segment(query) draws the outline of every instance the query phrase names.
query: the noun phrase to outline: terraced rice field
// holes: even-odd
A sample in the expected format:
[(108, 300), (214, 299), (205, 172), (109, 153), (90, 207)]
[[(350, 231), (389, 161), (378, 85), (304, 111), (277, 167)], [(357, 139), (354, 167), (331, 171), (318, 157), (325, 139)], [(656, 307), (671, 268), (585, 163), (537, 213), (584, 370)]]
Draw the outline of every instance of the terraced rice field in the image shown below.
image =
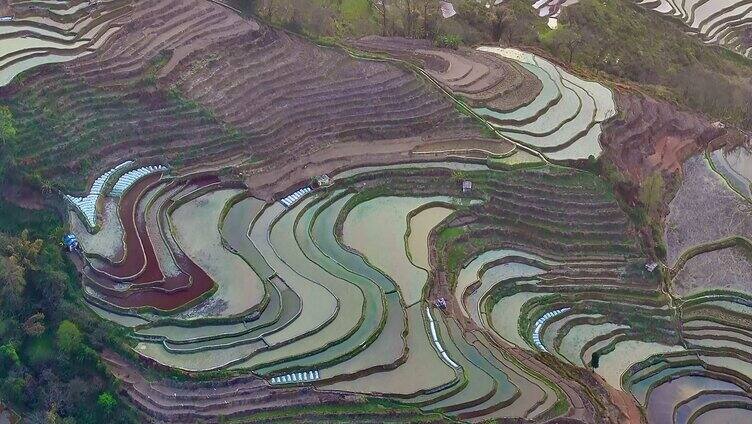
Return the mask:
[(460, 98), (462, 102), (470, 106), (478, 117), (485, 120), (503, 137), (542, 154), (552, 160), (587, 159), (590, 155), (597, 158), (601, 153), (600, 137), (602, 132), (601, 124), (616, 115), (616, 107), (613, 93), (601, 84), (583, 80), (560, 67), (534, 54), (518, 50), (483, 46), (474, 51), (456, 51), (436, 49), (423, 42), (381, 37), (367, 37), (353, 42), (353, 48), (394, 56), (421, 68), (443, 88)]
[(480, 51), (491, 53), (517, 62), (541, 81), (542, 89), (533, 101), (512, 111), (497, 110), (491, 105), (474, 109), (478, 114), (484, 117), (507, 138), (540, 151), (553, 160), (579, 159), (599, 156), (601, 152), (600, 142), (601, 124), (616, 114), (615, 100), (610, 90), (598, 83), (583, 80), (544, 59), (523, 51), (493, 47), (479, 47)]
[[(702, 422), (706, 419), (733, 420), (748, 414), (750, 373), (750, 335), (746, 328), (751, 310), (749, 306), (749, 235), (745, 226), (750, 217), (749, 201), (740, 190), (744, 186), (734, 184), (738, 175), (734, 169), (740, 162), (734, 160), (735, 155), (741, 155), (738, 150), (720, 150), (693, 157), (685, 163), (682, 183), (670, 205), (666, 224), (667, 262), (671, 267), (669, 288), (677, 304), (682, 349), (671, 347), (672, 353), (652, 358), (628, 369), (622, 376), (621, 382), (647, 410), (649, 422)], [(695, 216), (689, 220), (686, 213), (694, 207)]]
[[(591, 357), (600, 355), (604, 366), (595, 370), (619, 390), (621, 375), (653, 356), (653, 349), (633, 360), (611, 364), (634, 344), (661, 345), (647, 336), (641, 323), (628, 323), (637, 316), (659, 330), (650, 336), (672, 345), (670, 313), (651, 278), (635, 270), (644, 264), (622, 213), (605, 185), (584, 173), (550, 165), (528, 170), (495, 171), (485, 166), (449, 162), (364, 168), (335, 175), (333, 187), (313, 191), (289, 206), (261, 201), (240, 186), (212, 176), (177, 178), (162, 173), (139, 178), (120, 198), (104, 197), (117, 205), (123, 233), (144, 233), (141, 237), (124, 236), (125, 262), (119, 267), (86, 246), (91, 278), (83, 280), (88, 300), (98, 315), (131, 329), (134, 353), (167, 367), (198, 373), (222, 370), (247, 377), (227, 382), (228, 390), (243, 390), (250, 382), (257, 388), (241, 398), (271, 397), (275, 393), (312, 385), (316, 396), (340, 400), (349, 393), (392, 399), (424, 414), (438, 413), (468, 421), (510, 417), (537, 419), (564, 414), (589, 420), (618, 413), (620, 406), (591, 407), (579, 384), (557, 378), (557, 366), (529, 353), (543, 350), (579, 367), (591, 367)], [(142, 385), (125, 386), (131, 400), (153, 418), (175, 420), (182, 414), (146, 401)], [(432, 305), (442, 289), (440, 274), (454, 282), (446, 311)], [(475, 186), (468, 194), (450, 176), (459, 169)], [(623, 306), (608, 309), (616, 289), (629, 294)], [(247, 414), (255, 410), (239, 399), (232, 413)], [(637, 313), (630, 310), (640, 298), (652, 305)], [(733, 349), (729, 343), (747, 343), (737, 337), (722, 348), (697, 345), (699, 349)], [(151, 303), (150, 307), (129, 305), (132, 298)], [(146, 282), (142, 276), (152, 273), (165, 279)], [(105, 270), (125, 279), (102, 279)], [(593, 380), (586, 384), (605, 391), (606, 386)], [(462, 262), (446, 262), (460, 251)], [(599, 332), (587, 330), (587, 326), (605, 325)], [(165, 297), (173, 308), (160, 308)], [(214, 415), (214, 406), (200, 414)]]
[(423, 68), (426, 72), (446, 89), (460, 96), (471, 106), (486, 105), (502, 111), (509, 111), (529, 103), (541, 92), (543, 82), (527, 69), (514, 62), (481, 50), (462, 49), (458, 50), (438, 49), (426, 40), (412, 40), (401, 38), (370, 36), (354, 41), (352, 46), (358, 49), (382, 53), (407, 61)]
[[(699, 196), (705, 196), (703, 204), (733, 210), (731, 215), (713, 215), (717, 218), (721, 216), (743, 218), (747, 202), (727, 184), (709, 165), (708, 159), (698, 156), (687, 163), (683, 183), (670, 207), (668, 224), (669, 232), (668, 241), (682, 247), (683, 252), (674, 268), (671, 290), (679, 304), (678, 315), (681, 320), (680, 334), (684, 345), (682, 349), (671, 348), (674, 353), (650, 359), (624, 373), (621, 381), (647, 409), (648, 419), (652, 422), (696, 422), (709, 411), (720, 410), (718, 420), (726, 413), (730, 417), (738, 417), (737, 407), (742, 408), (749, 403), (749, 356), (750, 336), (743, 325), (749, 318), (749, 272), (745, 269), (748, 246), (744, 241), (743, 226), (720, 224), (717, 228), (707, 224), (700, 232), (695, 221), (683, 220), (680, 211)], [(733, 242), (727, 245), (717, 239)]]
[[(684, 177), (682, 185), (669, 206), (665, 236), (668, 249), (668, 264), (673, 267), (700, 253), (728, 246), (723, 243), (742, 243), (747, 249), (752, 238), (752, 204), (729, 186), (721, 175), (715, 172), (708, 158), (698, 155), (687, 161), (684, 167)], [(691, 218), (688, 211), (692, 211)]]
[(106, 43), (110, 37), (120, 29), (121, 24), (114, 23), (117, 18), (128, 12), (130, 7), (127, 3), (117, 2), (62, 2), (52, 7), (41, 2), (10, 1), (10, 6), (18, 9), (17, 13), (0, 22), (0, 39), (2, 43), (0, 50), (0, 87), (7, 85), (23, 72), (42, 65), (72, 61), (92, 53)]
[[(710, 277), (691, 274), (692, 261), (686, 262), (686, 272), (703, 285), (673, 294), (679, 305), (672, 307), (653, 274), (648, 272), (625, 217), (607, 186), (587, 173), (550, 165), (528, 169), (496, 171), (485, 166), (449, 162), (363, 168), (335, 175), (333, 187), (312, 191), (289, 206), (255, 199), (243, 187), (211, 175), (176, 178), (165, 173), (145, 174), (121, 194), (104, 192), (104, 213), (115, 204), (118, 220), (103, 220), (102, 237), (122, 234), (123, 257), (117, 262), (106, 257), (113, 247), (106, 243), (85, 244), (84, 290), (96, 314), (131, 329), (135, 353), (165, 366), (197, 373), (223, 370), (260, 379), (272, 387), (314, 386), (317, 393), (355, 393), (391, 399), (420, 410), (472, 421), (505, 417), (536, 418), (566, 410), (570, 416), (603, 416), (623, 410), (617, 404), (590, 410), (580, 383), (558, 378), (559, 367), (572, 366), (592, 370), (604, 379), (583, 382), (596, 390), (624, 390), (634, 394), (650, 412), (651, 396), (669, 377), (647, 378), (654, 368), (666, 377), (686, 367), (713, 370), (706, 378), (745, 386), (752, 337), (738, 324), (752, 313), (743, 296), (728, 292), (707, 292)], [(692, 357), (669, 367), (660, 367), (661, 357)], [(450, 294), (446, 311), (432, 307), (441, 293)], [(453, 174), (473, 182), (473, 190), (464, 194)], [(697, 397), (684, 397), (671, 401), (678, 412), (687, 403)], [(708, 165), (705, 182), (724, 182)], [(148, 415), (166, 414), (142, 403)], [(135, 388), (125, 390), (140, 404)], [(716, 391), (704, 388), (699, 393), (710, 396)]]
[[(204, 1), (10, 2), (13, 21), (0, 21), (0, 39), (14, 41), (0, 61), (0, 100), (11, 107), (21, 135), (44, 143), (19, 142), (18, 162), (63, 190), (70, 230), (79, 237), (81, 251), (72, 255), (81, 274), (83, 297), (95, 314), (124, 328), (132, 355), (143, 360), (138, 366), (110, 351), (103, 358), (129, 401), (153, 422), (286, 421), (299, 414), (303, 420), (376, 422), (409, 421), (632, 422), (644, 414), (651, 423), (735, 419), (752, 404), (751, 307), (749, 284), (749, 173), (746, 150), (715, 151), (689, 160), (666, 222), (667, 266), (652, 272), (634, 227), (607, 182), (592, 173), (570, 167), (571, 161), (601, 156), (602, 129), (618, 119), (627, 130), (603, 138), (611, 156), (623, 146), (627, 155), (643, 154), (629, 142), (654, 129), (661, 144), (634, 171), (636, 182), (656, 169), (669, 170), (691, 149), (665, 141), (675, 126), (692, 135), (706, 126), (638, 115), (645, 102), (619, 99), (608, 89), (527, 52), (493, 47), (447, 50), (422, 41), (375, 37), (352, 41), (347, 49), (325, 48), (206, 0)], [(157, 377), (143, 369), (153, 365), (181, 374), (187, 381)], [(569, 2), (538, 2), (536, 6), (552, 15)], [(317, 187), (309, 178), (327, 172), (333, 184)], [(614, 120), (617, 104), (635, 106)], [(41, 66), (38, 58), (66, 63)], [(707, 263), (729, 265), (709, 270)], [(379, 53), (365, 60), (362, 51)]]

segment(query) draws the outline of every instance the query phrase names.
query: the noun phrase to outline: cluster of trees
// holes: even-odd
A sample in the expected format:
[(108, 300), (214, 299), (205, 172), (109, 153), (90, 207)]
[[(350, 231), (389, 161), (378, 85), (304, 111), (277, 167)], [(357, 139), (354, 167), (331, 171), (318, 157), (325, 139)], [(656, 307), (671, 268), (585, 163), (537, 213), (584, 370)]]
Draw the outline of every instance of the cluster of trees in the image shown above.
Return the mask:
[[(369, 35), (398, 36), (412, 38), (461, 40), (471, 44), (485, 40), (490, 33), (496, 38), (505, 37), (510, 40), (519, 22), (515, 17), (515, 9), (520, 9), (519, 5), (503, 5), (486, 9), (485, 3), (472, 0), (452, 0), (457, 15), (445, 20), (441, 15), (438, 0), (336, 0), (332, 1), (316, 0), (230, 0), (231, 4), (268, 21), (309, 36), (345, 38)], [(530, 7), (527, 3), (524, 11), (529, 12)]]
[(106, 333), (93, 331), (93, 339), (85, 337), (80, 326), (97, 327), (76, 305), (68, 291), (71, 281), (60, 247), (51, 241), (30, 237), (28, 229), (15, 236), (0, 233), (0, 399), (24, 416), (24, 422), (37, 423), (92, 423), (113, 420), (112, 413), (117, 403), (112, 384), (100, 362), (99, 355), (92, 347), (92, 340), (99, 338), (100, 342), (108, 337)]
[[(27, 423), (73, 423), (132, 422), (131, 414), (112, 414), (118, 403), (113, 382), (104, 369), (96, 350), (115, 340), (119, 335), (97, 321), (87, 309), (82, 307), (75, 268), (65, 257), (59, 242), (64, 230), (58, 216), (50, 212), (25, 210), (0, 199), (0, 401), (22, 415)], [(16, 130), (10, 110), (0, 104), (0, 160), (3, 183), (20, 177), (12, 164), (12, 144), (15, 140)]]
[(752, 110), (748, 107), (752, 99), (752, 61), (719, 47), (704, 45), (698, 38), (686, 35), (684, 25), (643, 9), (626, 0), (604, 2), (597, 0), (582, 0), (576, 5), (565, 9), (560, 20), (560, 28), (554, 31), (542, 31), (538, 37), (542, 46), (562, 60), (570, 62), (575, 66), (599, 71), (619, 79), (635, 82), (652, 95), (670, 100), (688, 108), (706, 113), (716, 119), (748, 129), (752, 128)]

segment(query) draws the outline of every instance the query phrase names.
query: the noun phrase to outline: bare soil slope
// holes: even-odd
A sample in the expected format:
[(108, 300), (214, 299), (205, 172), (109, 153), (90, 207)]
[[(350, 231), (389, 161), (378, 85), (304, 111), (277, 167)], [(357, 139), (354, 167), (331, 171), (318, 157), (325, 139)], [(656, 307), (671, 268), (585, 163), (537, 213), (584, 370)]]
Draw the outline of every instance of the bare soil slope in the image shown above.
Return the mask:
[(616, 98), (619, 115), (605, 124), (601, 142), (606, 154), (621, 172), (629, 177), (632, 181), (639, 182), (648, 176), (656, 172), (672, 174), (679, 170), (683, 162), (700, 151), (712, 141), (725, 136), (732, 137), (734, 133), (714, 125), (699, 115), (678, 110), (669, 103), (630, 93), (616, 92)]

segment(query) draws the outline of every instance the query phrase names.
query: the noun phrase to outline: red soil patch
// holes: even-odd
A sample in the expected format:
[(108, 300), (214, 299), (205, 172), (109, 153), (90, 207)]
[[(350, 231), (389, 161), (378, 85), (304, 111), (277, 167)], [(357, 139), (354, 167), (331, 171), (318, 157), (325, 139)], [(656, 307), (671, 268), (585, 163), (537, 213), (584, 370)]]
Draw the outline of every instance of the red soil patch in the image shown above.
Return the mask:
[(137, 205), (147, 191), (153, 188), (159, 181), (161, 174), (154, 174), (142, 179), (133, 186), (121, 200), (119, 207), (120, 220), (123, 225), (124, 243), (128, 249), (122, 261), (117, 263), (110, 263), (106, 260), (99, 263), (92, 263), (92, 268), (94, 272), (117, 281), (128, 281), (138, 285), (155, 281), (163, 280), (164, 276), (157, 264), (156, 257), (143, 225), (137, 225), (138, 218), (136, 213)]
[[(173, 252), (176, 263), (182, 272), (178, 275), (165, 278), (161, 270), (147, 231), (144, 218), (135, 216), (137, 205), (145, 192), (159, 180), (159, 174), (142, 179), (123, 198), (120, 207), (121, 219), (124, 224), (125, 241), (127, 251), (123, 262), (106, 266), (106, 272), (102, 269), (96, 270), (92, 267), (85, 268), (84, 272), (88, 286), (101, 294), (106, 301), (118, 307), (127, 308), (153, 307), (162, 310), (173, 310), (190, 304), (203, 296), (215, 286), (214, 281), (196, 264), (180, 251)], [(189, 182), (188, 186), (194, 189), (217, 182), (215, 177), (205, 177)], [(136, 275), (125, 291), (118, 287), (127, 277), (118, 279), (111, 276), (110, 271), (115, 272), (119, 275)], [(160, 213), (163, 213), (174, 202), (171, 198)]]
[(679, 170), (683, 162), (693, 155), (703, 150), (711, 141), (727, 137), (733, 138), (735, 131), (719, 128), (697, 114), (677, 110), (672, 104), (638, 95), (616, 92), (615, 97), (620, 115), (605, 124), (601, 141), (605, 154), (623, 174), (638, 185), (646, 177), (656, 172), (672, 174)]

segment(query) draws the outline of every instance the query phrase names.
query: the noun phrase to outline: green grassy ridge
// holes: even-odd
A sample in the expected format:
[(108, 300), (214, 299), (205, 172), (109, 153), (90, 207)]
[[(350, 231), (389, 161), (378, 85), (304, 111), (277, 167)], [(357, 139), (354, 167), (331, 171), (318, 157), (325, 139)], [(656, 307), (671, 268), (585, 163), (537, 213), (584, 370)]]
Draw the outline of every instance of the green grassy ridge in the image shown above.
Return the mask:
[[(734, 400), (716, 401), (706, 404), (695, 410), (689, 415), (688, 422), (696, 422), (703, 414), (719, 409), (742, 409), (752, 414), (752, 405), (747, 398), (746, 400)], [(680, 405), (675, 405), (675, 411), (679, 406)]]
[(699, 358), (686, 351), (680, 352), (673, 352), (660, 356), (654, 356), (638, 364), (633, 364), (630, 368), (625, 371), (624, 376), (625, 388), (652, 377), (664, 370), (673, 367), (679, 368), (696, 364), (700, 364)]
[[(479, 217), (468, 214), (468, 218), (476, 218), (476, 221), (465, 226), (463, 234), (457, 237), (458, 244), (464, 244), (473, 247), (467, 251), (471, 254), (482, 249), (491, 250), (510, 245), (510, 239), (501, 235), (511, 235), (516, 239), (514, 245), (529, 248), (534, 246), (538, 249), (561, 255), (568, 254), (582, 256), (608, 256), (631, 255), (636, 254), (633, 245), (625, 242), (618, 243), (613, 238), (609, 238), (593, 241), (587, 241), (588, 237), (595, 236), (597, 232), (586, 232), (571, 230), (563, 226), (559, 227), (532, 223), (510, 216), (493, 220), (493, 214), (487, 214)], [(508, 231), (499, 228), (510, 228)], [(579, 248), (573, 252), (574, 247)]]
[(286, 408), (280, 410), (264, 412), (250, 415), (237, 420), (229, 420), (228, 423), (278, 422), (305, 422), (306, 418), (313, 422), (352, 422), (356, 420), (361, 423), (371, 419), (381, 422), (410, 423), (435, 422), (452, 422), (445, 417), (435, 413), (431, 414), (425, 413), (414, 407), (404, 405), (398, 402), (375, 398), (366, 398), (363, 403), (339, 405), (314, 405), (302, 407)]
[(752, 252), (752, 240), (741, 236), (731, 236), (717, 240), (711, 241), (698, 245), (692, 247), (686, 250), (678, 257), (674, 266), (669, 271), (669, 278), (672, 279), (676, 277), (683, 268), (686, 263), (691, 259), (701, 254), (738, 246), (748, 252)]
[[(525, 291), (546, 293), (552, 289), (556, 289), (557, 295), (556, 301), (566, 303), (575, 310), (580, 310), (589, 312), (594, 311), (607, 315), (617, 312), (619, 307), (630, 308), (636, 307), (659, 308), (666, 305), (667, 300), (663, 294), (657, 290), (639, 290), (632, 287), (626, 287), (618, 292), (620, 302), (615, 303), (617, 310), (610, 309), (606, 302), (613, 302), (614, 290), (591, 287), (584, 285), (580, 287), (568, 286), (563, 287), (542, 285), (537, 278), (524, 277), (507, 280), (510, 284), (498, 284), (490, 290), (486, 297), (489, 304), (496, 304), (503, 298)], [(667, 316), (671, 313), (666, 311)]]

